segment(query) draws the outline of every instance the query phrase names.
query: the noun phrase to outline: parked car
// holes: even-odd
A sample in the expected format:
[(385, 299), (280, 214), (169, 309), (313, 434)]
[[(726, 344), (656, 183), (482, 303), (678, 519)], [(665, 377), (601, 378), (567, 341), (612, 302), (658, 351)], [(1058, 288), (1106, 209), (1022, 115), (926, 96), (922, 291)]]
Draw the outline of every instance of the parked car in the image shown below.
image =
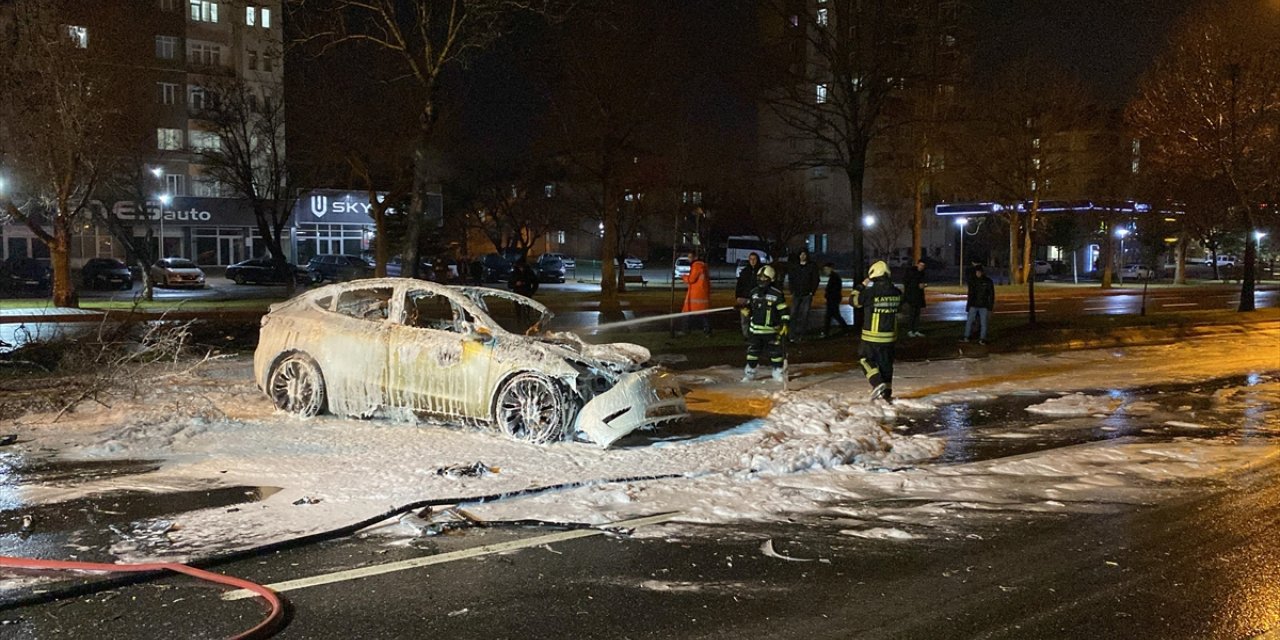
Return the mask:
[(534, 268), (538, 276), (540, 282), (547, 282), (564, 283), (566, 280), (566, 267), (564, 263), (561, 259), (552, 257), (548, 259), (548, 254), (545, 254), (536, 261)]
[(543, 253), (540, 259), (544, 258), (551, 259), (553, 258), (558, 259), (563, 263), (566, 268), (571, 270), (576, 268), (576, 262), (574, 258), (558, 253)]
[(675, 259), (674, 270), (674, 275), (677, 277), (681, 277), (689, 275), (691, 271), (691, 260), (687, 257), (679, 257)]
[(81, 276), (82, 286), (87, 289), (93, 289), (116, 288), (129, 291), (133, 285), (133, 274), (129, 266), (122, 261), (114, 258), (93, 258), (86, 261), (81, 270)]
[(1144, 265), (1134, 264), (1127, 264), (1122, 268), (1121, 273), (1122, 277), (1136, 279), (1144, 279), (1157, 277), (1154, 270)]
[(1034, 263), (1034, 274), (1039, 276), (1052, 274), (1052, 266), (1048, 261), (1042, 260), (1036, 260)]
[(313, 257), (308, 261), (307, 268), (313, 282), (334, 281), (343, 281), (374, 277), (375, 268), (373, 264), (360, 256), (355, 255), (321, 254)]
[(150, 269), (151, 277), (154, 283), (159, 286), (178, 287), (183, 286), (201, 288), (205, 286), (205, 274), (195, 263), (188, 259), (171, 257), (158, 260)]
[[(403, 260), (399, 255), (388, 260), (386, 267), (386, 273), (388, 277), (411, 277), (412, 274), (407, 272), (404, 266)], [(418, 278), (426, 280), (435, 280), (435, 271), (432, 263), (424, 259), (419, 258), (419, 263)]]
[(483, 280), (486, 282), (501, 282), (505, 281), (510, 277), (513, 267), (513, 263), (498, 253), (485, 254), (481, 259), (481, 263), (483, 270)]
[(23, 257), (11, 257), (0, 264), (0, 290), (16, 293), (42, 293), (51, 290), (52, 275), (49, 267), (36, 259)]
[(625, 269), (630, 270), (640, 270), (644, 269), (644, 265), (643, 261), (636, 257), (632, 256), (627, 256), (624, 260)]
[[(225, 273), (225, 277), (239, 285), (250, 283), (263, 284), (284, 284), (284, 279), (277, 272), (272, 260), (264, 257), (247, 260), (228, 266)], [(306, 268), (290, 264), (293, 274), (294, 281), (299, 284), (311, 282), (312, 276)]]
[(588, 345), (572, 334), (542, 332), (553, 314), (543, 305), (515, 293), (484, 287), (455, 287), (417, 280), (385, 278), (319, 287), (276, 305), (263, 317), (254, 362), (254, 379), (278, 409), (309, 417), (325, 411), (340, 415), (367, 416), (378, 410), (421, 412), (461, 425), (484, 425), (517, 439), (538, 443), (582, 437), (605, 447), (629, 432), (687, 416), (685, 403), (674, 377), (657, 366), (648, 366), (649, 350), (632, 344)]

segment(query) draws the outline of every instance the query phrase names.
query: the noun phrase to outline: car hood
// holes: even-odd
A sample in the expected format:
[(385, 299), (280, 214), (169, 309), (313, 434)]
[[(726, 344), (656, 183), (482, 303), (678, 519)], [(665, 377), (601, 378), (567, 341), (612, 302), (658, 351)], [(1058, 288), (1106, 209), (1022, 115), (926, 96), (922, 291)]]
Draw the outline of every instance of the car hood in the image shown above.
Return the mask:
[(202, 275), (203, 272), (199, 268), (181, 267), (169, 267), (157, 266), (157, 268), (170, 273), (181, 275)]
[(643, 346), (627, 343), (613, 343), (597, 345), (587, 343), (574, 333), (564, 332), (557, 332), (531, 338), (550, 352), (566, 359), (581, 362), (594, 368), (620, 375), (620, 374), (640, 370), (651, 358), (651, 352)]

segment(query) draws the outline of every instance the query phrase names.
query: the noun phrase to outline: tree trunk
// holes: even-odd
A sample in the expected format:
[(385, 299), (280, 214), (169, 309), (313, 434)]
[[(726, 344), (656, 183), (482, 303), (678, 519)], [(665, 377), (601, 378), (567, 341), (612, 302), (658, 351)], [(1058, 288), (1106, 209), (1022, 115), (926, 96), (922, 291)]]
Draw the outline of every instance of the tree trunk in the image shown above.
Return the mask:
[(54, 306), (78, 308), (78, 298), (71, 277), (69, 249), (71, 245), (71, 225), (65, 203), (60, 203), (59, 212), (54, 221), (54, 228), (53, 241), (49, 246), (53, 275), (53, 289), (52, 293)]
[(1189, 243), (1189, 238), (1184, 234), (1180, 234), (1175, 247), (1175, 269), (1174, 284), (1181, 285), (1187, 284), (1186, 259)]
[(1020, 284), (1019, 277), (1019, 270), (1017, 266), (1017, 262), (1019, 250), (1019, 239), (1020, 233), (1019, 220), (1021, 216), (1015, 211), (1009, 214), (1009, 249), (1008, 253), (1009, 257), (1009, 280), (1011, 284)]
[(601, 311), (611, 312), (619, 310), (618, 286), (621, 262), (617, 253), (619, 230), (618, 212), (612, 193), (612, 187), (606, 179), (602, 191), (603, 196), (601, 218), (604, 226), (601, 250)]
[(864, 278), (867, 272), (864, 243), (864, 228), (863, 224), (864, 206), (865, 147), (863, 147), (863, 153), (858, 157), (852, 159), (846, 173), (849, 184), (851, 215), (851, 234), (852, 258), (855, 282)]
[(1038, 212), (1038, 199), (1033, 202), (1031, 211), (1027, 215), (1027, 223), (1024, 229), (1024, 235), (1022, 251), (1022, 263), (1020, 271), (1021, 277), (1020, 281), (1023, 283), (1029, 282), (1033, 274), (1034, 265), (1033, 244), (1033, 232)]
[[(415, 278), (419, 277), (418, 268), (420, 261), (420, 243), (423, 229), (429, 227), (439, 227), (443, 221), (429, 218), (427, 191), (430, 184), (429, 149), (434, 127), (435, 117), (434, 103), (427, 99), (419, 116), (419, 127), (414, 156), (413, 179), (413, 194), (411, 198), (407, 234), (407, 246), (403, 260), (407, 261), (410, 268), (409, 275)], [(427, 87), (426, 95), (431, 95), (431, 88)]]
[(1112, 288), (1113, 264), (1113, 224), (1109, 221), (1104, 221), (1104, 235), (1100, 245), (1101, 269), (1102, 267), (1101, 289), (1108, 289)]
[(922, 179), (917, 179), (914, 192), (913, 213), (912, 244), (912, 258), (913, 264), (922, 259), (922, 245), (924, 197), (924, 187), (925, 181)]
[(1251, 237), (1256, 229), (1252, 213), (1252, 207), (1246, 205), (1242, 208), (1244, 227), (1247, 231), (1244, 249), (1244, 260), (1241, 289), (1241, 294), (1238, 311), (1243, 312), (1256, 310), (1255, 292), (1256, 288), (1255, 273), (1257, 240)]
[(386, 266), (388, 259), (387, 241), (385, 232), (386, 204), (376, 203), (371, 207), (375, 228), (374, 246), (375, 260), (375, 277), (386, 277)]

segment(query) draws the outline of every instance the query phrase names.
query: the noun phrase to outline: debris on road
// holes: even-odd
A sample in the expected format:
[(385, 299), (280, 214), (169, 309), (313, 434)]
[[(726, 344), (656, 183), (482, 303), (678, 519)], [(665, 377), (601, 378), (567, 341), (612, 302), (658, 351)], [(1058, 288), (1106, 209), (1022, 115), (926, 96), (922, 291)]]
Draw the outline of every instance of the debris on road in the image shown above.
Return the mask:
[(768, 557), (780, 559), (793, 562), (811, 562), (815, 559), (809, 558), (799, 558), (783, 555), (777, 552), (774, 547), (772, 538), (765, 540), (760, 547), (761, 552)]
[(15, 434), (6, 434), (4, 435), (0, 435), (0, 446), (7, 446), (16, 443), (18, 436)]
[(293, 505), (316, 504), (322, 501), (323, 499), (309, 496), (305, 496), (300, 498), (292, 503)]
[(482, 462), (478, 461), (471, 464), (458, 464), (437, 468), (434, 472), (436, 476), (440, 476), (452, 478), (471, 477), (479, 477), (493, 473), (500, 473), (500, 468), (487, 466)]

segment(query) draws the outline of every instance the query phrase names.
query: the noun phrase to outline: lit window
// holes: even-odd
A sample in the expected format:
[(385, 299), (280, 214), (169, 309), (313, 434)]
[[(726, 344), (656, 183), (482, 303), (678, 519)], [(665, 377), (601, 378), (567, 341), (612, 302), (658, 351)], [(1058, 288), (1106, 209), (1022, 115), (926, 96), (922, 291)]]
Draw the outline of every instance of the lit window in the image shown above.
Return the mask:
[(246, 26), (255, 26), (256, 21), (257, 11), (256, 7), (252, 6), (248, 6), (246, 9)]
[(556, 242), (559, 244), (562, 244), (566, 242), (566, 233), (563, 229), (557, 232), (557, 238)]
[(203, 22), (218, 23), (218, 3), (207, 0), (190, 0), (190, 17), (193, 22)]
[(544, 191), (545, 197), (549, 198), (554, 197), (555, 193), (555, 185), (551, 184), (544, 185)]
[(816, 22), (818, 26), (827, 26), (829, 21), (828, 13), (828, 9), (824, 8), (819, 8), (816, 13)]
[(178, 37), (166, 36), (156, 36), (156, 57), (159, 59), (171, 60), (176, 58), (176, 54), (178, 41)]
[(828, 86), (824, 83), (820, 83), (816, 85), (816, 101), (819, 105), (827, 102), (828, 94)]
[(173, 196), (179, 196), (184, 195), (184, 190), (185, 176), (181, 174), (166, 174), (165, 178), (166, 192)]
[(157, 148), (161, 150), (179, 150), (182, 146), (182, 141), (183, 133), (181, 129), (163, 128), (157, 128)]
[(1032, 141), (1032, 145), (1034, 149), (1040, 149), (1041, 143), (1041, 142), (1040, 138), (1034, 138)]
[(799, 15), (791, 15), (789, 19), (790, 25), (793, 27), (798, 27), (799, 23)]
[(694, 191), (692, 194), (692, 203), (696, 205), (702, 203), (703, 197), (702, 192), (698, 191)]
[(88, 32), (87, 28), (82, 26), (68, 25), (66, 28), (68, 35), (74, 45), (78, 48), (85, 49), (88, 45)]
[(189, 146), (193, 151), (202, 152), (217, 151), (221, 146), (219, 136), (213, 132), (193, 129), (188, 131), (188, 140)]
[(176, 97), (179, 86), (175, 83), (162, 83), (157, 83), (160, 103), (164, 105), (172, 105), (176, 104)]
[(271, 13), (270, 9), (265, 7), (260, 9), (260, 26), (269, 29), (271, 26)]

